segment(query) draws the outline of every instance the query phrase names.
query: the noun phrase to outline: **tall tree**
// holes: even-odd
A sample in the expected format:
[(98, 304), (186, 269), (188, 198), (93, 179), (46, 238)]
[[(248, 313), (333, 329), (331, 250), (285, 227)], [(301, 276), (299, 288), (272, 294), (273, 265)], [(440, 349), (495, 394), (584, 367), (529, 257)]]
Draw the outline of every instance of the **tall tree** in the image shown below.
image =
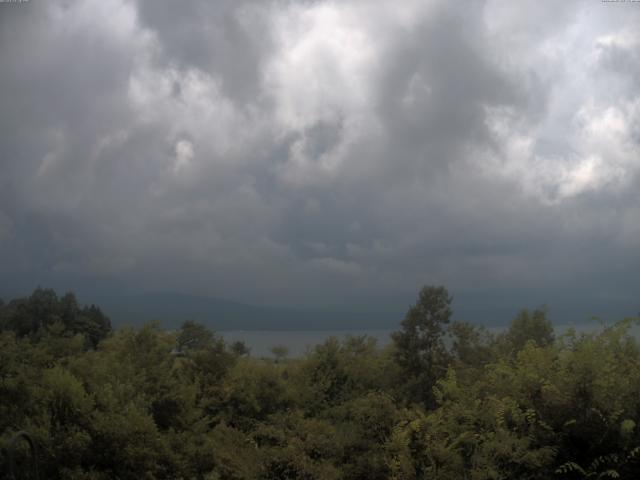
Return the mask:
[(445, 332), (444, 326), (449, 323), (452, 313), (451, 306), (452, 298), (444, 286), (424, 286), (419, 293), (417, 302), (410, 307), (401, 325), (402, 329), (392, 334), (392, 338), (396, 348), (396, 359), (406, 375), (407, 386), (414, 401), (419, 401), (428, 406), (434, 406), (433, 386), (438, 379), (442, 377), (446, 370), (448, 356), (443, 339)]

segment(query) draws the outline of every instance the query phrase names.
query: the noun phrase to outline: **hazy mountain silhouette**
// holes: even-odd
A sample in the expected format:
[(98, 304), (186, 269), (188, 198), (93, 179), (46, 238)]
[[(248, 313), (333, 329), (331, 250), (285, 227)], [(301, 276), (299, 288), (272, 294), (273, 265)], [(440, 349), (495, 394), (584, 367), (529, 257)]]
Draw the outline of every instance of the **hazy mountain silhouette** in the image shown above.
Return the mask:
[(95, 298), (91, 300), (101, 306), (116, 326), (127, 325), (140, 325), (148, 321), (157, 320), (166, 328), (177, 328), (185, 319), (194, 320), (202, 323), (215, 330), (322, 330), (395, 328), (405, 312), (380, 311), (362, 312), (328, 309), (311, 309), (252, 305), (223, 299), (173, 293), (163, 293), (159, 292)]
[[(218, 298), (167, 292), (113, 295), (79, 295), (81, 303), (96, 303), (109, 316), (115, 326), (128, 325), (138, 326), (156, 319), (166, 328), (176, 328), (185, 320), (196, 320), (215, 330), (291, 330), (306, 331), (329, 330), (357, 330), (396, 329), (412, 303), (416, 299), (398, 299), (391, 305), (372, 305), (366, 310), (353, 310), (333, 308), (304, 308), (255, 305)], [(542, 301), (544, 296), (540, 295), (535, 298), (513, 295), (500, 299), (461, 294), (454, 297), (454, 320), (461, 320), (492, 327), (506, 326), (522, 308), (536, 308), (545, 304), (549, 306), (550, 316), (555, 325), (591, 323), (590, 318), (595, 315), (609, 322), (636, 315), (635, 302), (618, 303), (600, 299), (552, 298), (547, 302)]]

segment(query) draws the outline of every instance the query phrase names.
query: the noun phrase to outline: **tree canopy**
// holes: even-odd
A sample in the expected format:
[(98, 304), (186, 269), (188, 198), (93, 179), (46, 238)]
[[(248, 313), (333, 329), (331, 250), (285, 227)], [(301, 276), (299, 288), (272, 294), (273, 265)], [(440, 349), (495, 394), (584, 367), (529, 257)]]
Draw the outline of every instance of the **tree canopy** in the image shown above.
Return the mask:
[(417, 302), (410, 307), (404, 319), (401, 323), (401, 330), (393, 333), (392, 338), (396, 347), (395, 354), (397, 362), (403, 369), (405, 380), (409, 386), (409, 394), (413, 400), (425, 402), (426, 405), (433, 405), (434, 399), (432, 389), (437, 379), (445, 373), (448, 360), (447, 353), (443, 339), (446, 332), (446, 327), (453, 313), (451, 308), (452, 298), (444, 286), (425, 286), (420, 290)]
[[(298, 357), (255, 358), (203, 325), (187, 320), (179, 331), (165, 331), (155, 322), (140, 328), (107, 329), (108, 321), (97, 307), (80, 307), (72, 294), (58, 298), (53, 291), (40, 289), (30, 296), (0, 304), (0, 478), (7, 478), (10, 441), (19, 430), (27, 430), (36, 442), (41, 478), (89, 480), (118, 479), (438, 479), (442, 480), (638, 478), (640, 471), (640, 345), (632, 331), (639, 319), (629, 319), (585, 333), (571, 331), (556, 336), (545, 309), (520, 312), (506, 331), (493, 334), (472, 324), (451, 321), (451, 297), (444, 287), (424, 287), (388, 346), (382, 348), (368, 336), (332, 337)], [(18, 460), (29, 452), (19, 449), (14, 452)]]

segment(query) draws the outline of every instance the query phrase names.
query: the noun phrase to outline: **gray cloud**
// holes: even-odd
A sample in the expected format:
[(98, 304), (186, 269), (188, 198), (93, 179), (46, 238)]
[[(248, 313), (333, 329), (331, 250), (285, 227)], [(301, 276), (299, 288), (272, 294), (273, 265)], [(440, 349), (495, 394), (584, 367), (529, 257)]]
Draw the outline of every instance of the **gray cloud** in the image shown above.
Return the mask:
[(423, 283), (445, 283), (464, 298), (487, 298), (497, 305), (507, 296), (562, 305), (562, 298), (618, 298), (625, 309), (637, 299), (640, 282), (640, 93), (637, 82), (640, 10), (624, 5), (565, 2), (559, 6), (491, 1), (465, 6), (444, 2), (290, 2), (171, 2), (110, 0), (104, 1), (7, 4), (0, 7), (0, 231), (1, 291), (10, 292), (48, 283), (61, 288), (108, 290), (171, 290), (273, 304), (362, 306), (405, 303)]
[(137, 4), (137, 12), (140, 25), (153, 31), (157, 37), (161, 52), (159, 61), (165, 64), (172, 64), (182, 69), (195, 68), (200, 69), (217, 77), (225, 94), (235, 101), (242, 103), (253, 102), (260, 93), (260, 87), (262, 63), (272, 47), (271, 37), (267, 22), (269, 17), (262, 2), (241, 0), (210, 2), (199, 0), (183, 5), (168, 1), (140, 0)]

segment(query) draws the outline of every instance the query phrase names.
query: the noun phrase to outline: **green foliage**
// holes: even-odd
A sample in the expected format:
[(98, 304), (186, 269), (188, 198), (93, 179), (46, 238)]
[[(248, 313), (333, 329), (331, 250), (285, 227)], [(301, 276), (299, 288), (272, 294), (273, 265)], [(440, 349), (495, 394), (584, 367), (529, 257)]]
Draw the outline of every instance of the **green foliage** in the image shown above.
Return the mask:
[(423, 403), (427, 406), (433, 406), (434, 400), (432, 390), (437, 380), (444, 374), (449, 359), (444, 343), (445, 327), (449, 322), (452, 313), (451, 306), (452, 299), (445, 287), (424, 286), (419, 293), (418, 301), (410, 308), (401, 324), (402, 330), (393, 333), (392, 338), (396, 347), (396, 357), (398, 364), (402, 367), (408, 387), (408, 393), (412, 400)]
[(252, 422), (265, 420), (267, 416), (284, 410), (293, 402), (287, 397), (285, 380), (278, 369), (270, 362), (258, 361), (251, 361), (244, 359), (237, 363), (229, 373), (228, 389), (224, 404), (224, 419), (231, 425), (242, 425), (244, 419), (248, 419)]
[(59, 299), (51, 290), (38, 290), (30, 297), (0, 305), (0, 479), (8, 470), (7, 447), (14, 433), (25, 428), (38, 443), (41, 478), (91, 480), (122, 479), (322, 479), (432, 479), (446, 480), (638, 478), (640, 472), (640, 346), (631, 330), (636, 321), (630, 319), (585, 335), (571, 331), (556, 339), (545, 311), (521, 312), (504, 334), (493, 335), (468, 323), (449, 322), (451, 298), (443, 287), (424, 287), (388, 348), (380, 349), (372, 337), (329, 338), (302, 357), (250, 358), (245, 345), (227, 345), (221, 337), (196, 322), (186, 322), (178, 332), (165, 332), (156, 323), (99, 335), (102, 313), (96, 307), (80, 308), (72, 294)]
[(11, 331), (17, 336), (38, 339), (48, 332), (56, 331), (60, 335), (71, 336), (79, 334), (84, 336), (87, 347), (95, 348), (99, 342), (111, 333), (111, 322), (96, 305), (81, 307), (79, 306), (73, 293), (68, 293), (59, 299), (54, 290), (37, 288), (30, 297), (14, 299), (7, 304), (0, 305), (0, 331)]
[(231, 344), (231, 350), (235, 355), (239, 357), (242, 356), (249, 356), (250, 354), (250, 348), (242, 341), (236, 341)]
[(205, 326), (199, 323), (187, 319), (182, 325), (179, 331), (176, 343), (178, 352), (183, 353), (187, 353), (193, 351), (205, 350), (213, 346), (215, 338), (214, 334)]
[(545, 307), (531, 312), (525, 309), (521, 311), (512, 322), (508, 330), (502, 339), (511, 352), (519, 352), (530, 340), (540, 347), (551, 345), (554, 341), (554, 332), (552, 323), (547, 317), (547, 311)]
[(496, 338), (483, 327), (479, 327), (466, 322), (453, 322), (448, 329), (451, 344), (450, 351), (451, 356), (450, 365), (454, 366), (460, 378), (471, 380), (483, 374), (484, 368), (486, 365), (496, 360)]
[(274, 345), (270, 350), (273, 355), (277, 363), (283, 360), (287, 357), (289, 356), (289, 348), (283, 345)]

